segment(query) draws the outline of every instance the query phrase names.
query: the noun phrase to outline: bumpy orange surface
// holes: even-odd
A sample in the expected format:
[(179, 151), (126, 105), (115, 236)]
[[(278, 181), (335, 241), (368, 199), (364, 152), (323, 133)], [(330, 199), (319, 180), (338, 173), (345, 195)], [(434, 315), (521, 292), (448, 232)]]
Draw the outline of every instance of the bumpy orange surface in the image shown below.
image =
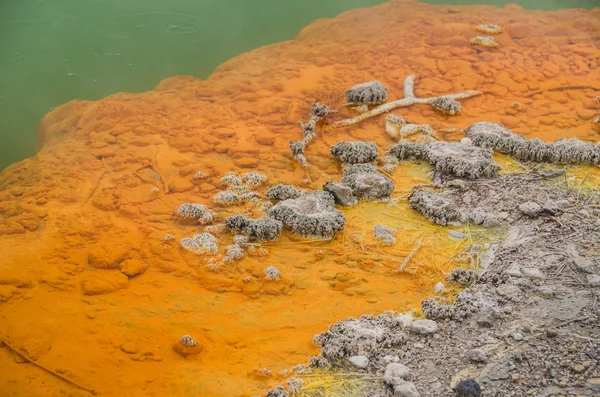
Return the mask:
[[(368, 202), (345, 212), (350, 225), (331, 242), (304, 242), (286, 232), (279, 242), (267, 245), (269, 256), (251, 256), (213, 272), (201, 258), (178, 247), (178, 240), (199, 232), (202, 227), (176, 221), (172, 212), (183, 202), (206, 203), (222, 217), (245, 211), (244, 207), (221, 208), (212, 204), (211, 197), (220, 190), (219, 179), (226, 171), (258, 171), (269, 176), (268, 184), (301, 182), (305, 173), (289, 155), (288, 142), (302, 138), (298, 120), (307, 120), (310, 104), (317, 99), (341, 111), (329, 117), (332, 121), (353, 115), (343, 105), (343, 91), (356, 83), (377, 79), (390, 88), (390, 100), (401, 97), (405, 76), (416, 74), (416, 96), (426, 97), (475, 89), (485, 94), (464, 101), (461, 116), (443, 116), (420, 104), (394, 111), (414, 123), (428, 123), (437, 130), (466, 127), (476, 121), (499, 122), (519, 133), (548, 140), (564, 137), (599, 140), (593, 121), (600, 109), (594, 98), (600, 95), (600, 10), (525, 11), (514, 4), (505, 8), (433, 6), (398, 0), (381, 6), (346, 13), (333, 20), (320, 20), (303, 30), (295, 40), (262, 48), (224, 63), (207, 81), (181, 75), (163, 81), (152, 91), (142, 94), (119, 93), (96, 102), (72, 101), (45, 116), (39, 130), (40, 153), (0, 173), (0, 338), (33, 360), (64, 378), (105, 396), (253, 396), (285, 380), (279, 373), (317, 353), (311, 337), (346, 316), (414, 308), (454, 264), (447, 260), (462, 247), (441, 228), (430, 225), (400, 202), (398, 208)], [(304, 188), (319, 188), (325, 181), (340, 179), (340, 165), (329, 155), (329, 146), (341, 140), (363, 139), (376, 142), (382, 151), (393, 143), (385, 134), (383, 116), (346, 129), (319, 128), (318, 139), (307, 148), (311, 183)], [(6, 347), (0, 349), (0, 394), (18, 396), (85, 395), (89, 393), (25, 361)], [(406, 194), (412, 184), (429, 182), (427, 166), (405, 163), (395, 171), (396, 197)], [(505, 32), (494, 36), (498, 49), (469, 45), (480, 24), (498, 24)], [(370, 238), (376, 222), (398, 228), (398, 244), (384, 249)], [(196, 337), (202, 350), (185, 358), (172, 348), (184, 333)], [(394, 271), (421, 238), (424, 244), (411, 261), (411, 271), (399, 274)], [(264, 269), (271, 264), (281, 271), (281, 281), (266, 281)], [(219, 235), (221, 249), (231, 242), (231, 235)], [(444, 139), (459, 139), (459, 132), (440, 133)], [(199, 170), (210, 173), (209, 179), (193, 179)], [(365, 235), (362, 245), (351, 235)], [(271, 377), (255, 370), (271, 369)], [(162, 241), (170, 233), (176, 240)]]

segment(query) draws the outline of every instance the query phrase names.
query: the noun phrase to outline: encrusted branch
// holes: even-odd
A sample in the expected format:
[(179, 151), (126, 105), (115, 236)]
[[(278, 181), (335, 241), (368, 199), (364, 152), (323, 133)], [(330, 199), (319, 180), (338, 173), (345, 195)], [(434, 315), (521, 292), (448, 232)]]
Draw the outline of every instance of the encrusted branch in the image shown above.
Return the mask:
[(415, 77), (414, 75), (410, 75), (405, 79), (404, 86), (404, 95), (405, 99), (408, 98), (415, 98), (414, 91), (414, 81)]
[(290, 141), (289, 145), (291, 154), (294, 158), (305, 170), (305, 177), (309, 182), (311, 179), (307, 168), (308, 166), (308, 162), (304, 154), (306, 146), (313, 140), (316, 138), (314, 131), (317, 124), (320, 120), (327, 116), (330, 111), (328, 106), (317, 103), (314, 103), (311, 107), (311, 118), (306, 124), (299, 122), (303, 130), (303, 139), (299, 141)]
[(410, 261), (411, 260), (422, 245), (423, 239), (420, 239), (417, 244), (405, 259), (402, 264), (398, 267), (396, 271), (400, 273), (400, 272), (404, 272), (406, 267)]
[[(429, 98), (419, 98), (414, 95), (414, 80), (415, 76), (411, 75), (406, 78), (404, 84), (404, 98), (396, 101), (386, 103), (362, 114), (356, 117), (339, 121), (334, 123), (333, 126), (339, 128), (354, 125), (366, 119), (380, 115), (400, 107), (406, 107), (415, 104), (430, 104), (440, 111), (445, 111), (435, 104), (438, 102), (443, 100), (454, 101), (458, 99), (464, 99), (476, 96), (482, 93), (479, 91), (470, 91), (442, 96)], [(452, 115), (456, 113), (448, 113)]]
[(46, 372), (81, 390), (86, 391), (94, 395), (98, 393), (96, 391), (85, 387), (84, 387), (63, 375), (60, 374), (55, 371), (48, 368), (37, 362), (23, 353), (4, 338), (0, 337), (0, 344), (3, 344), (8, 347), (8, 349), (22, 358), (26, 361)]

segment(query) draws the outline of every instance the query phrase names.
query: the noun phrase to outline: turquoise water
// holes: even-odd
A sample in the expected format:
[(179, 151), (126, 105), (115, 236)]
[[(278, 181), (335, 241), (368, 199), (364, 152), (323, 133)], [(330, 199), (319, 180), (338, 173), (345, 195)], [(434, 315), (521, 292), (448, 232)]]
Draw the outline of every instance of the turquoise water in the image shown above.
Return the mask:
[[(181, 74), (205, 78), (221, 63), (239, 54), (267, 44), (292, 39), (300, 29), (319, 18), (332, 17), (346, 10), (382, 4), (383, 0), (173, 0), (169, 1), (159, 0), (134, 1), (130, 0), (1, 0), (0, 8), (0, 121), (0, 169), (34, 154), (37, 129), (40, 118), (54, 107), (73, 99), (97, 99), (119, 91), (139, 92), (151, 89), (162, 79)], [(514, 0), (529, 9), (539, 8), (548, 9), (597, 6), (600, 0)], [(509, 2), (498, 0), (447, 0), (427, 2), (449, 4), (490, 4), (502, 6)]]

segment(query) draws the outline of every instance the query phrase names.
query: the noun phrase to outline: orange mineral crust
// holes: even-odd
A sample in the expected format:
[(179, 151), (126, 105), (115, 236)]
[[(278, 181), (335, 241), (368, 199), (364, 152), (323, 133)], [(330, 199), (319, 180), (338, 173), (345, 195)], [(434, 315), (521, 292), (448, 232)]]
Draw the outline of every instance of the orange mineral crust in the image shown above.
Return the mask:
[[(281, 182), (309, 190), (320, 188), (326, 180), (340, 180), (341, 168), (328, 149), (340, 140), (374, 141), (382, 152), (395, 142), (385, 133), (385, 115), (367, 119), (352, 127), (334, 128), (332, 123), (358, 114), (345, 105), (344, 91), (355, 84), (378, 79), (389, 88), (389, 100), (401, 99), (405, 77), (415, 74), (416, 97), (429, 97), (472, 90), (482, 91), (482, 95), (462, 100), (462, 114), (448, 117), (423, 104), (393, 110), (411, 123), (430, 125), (442, 139), (457, 140), (463, 136), (457, 130), (479, 121), (502, 123), (513, 131), (548, 141), (568, 136), (596, 142), (599, 136), (594, 121), (600, 112), (600, 10), (526, 11), (513, 4), (505, 8), (437, 6), (398, 0), (374, 8), (351, 11), (331, 20), (319, 20), (303, 30), (294, 40), (258, 49), (223, 64), (206, 81), (181, 75), (159, 83), (155, 90), (141, 94), (119, 93), (95, 102), (75, 100), (52, 111), (40, 122), (38, 155), (7, 168), (0, 177), (0, 396), (83, 396), (95, 393), (108, 396), (255, 396), (286, 380), (281, 372), (319, 353), (311, 338), (337, 320), (362, 314), (416, 308), (451, 268), (460, 264), (450, 259), (467, 243), (448, 238), (448, 229), (432, 225), (398, 200), (398, 208), (379, 203), (362, 203), (344, 212), (349, 224), (331, 241), (305, 241), (285, 230), (280, 240), (247, 252), (241, 260), (214, 269), (208, 257), (182, 249), (179, 240), (205, 231), (205, 227), (173, 216), (180, 203), (202, 203), (218, 214), (217, 224), (232, 214), (248, 212), (260, 217), (259, 209), (244, 205), (225, 207), (213, 203), (212, 197), (225, 188), (219, 180), (228, 172), (258, 172), (269, 177), (258, 193)], [(306, 148), (307, 174), (291, 156), (288, 141), (303, 138), (299, 120), (306, 121), (314, 100), (338, 109), (316, 128), (317, 138)], [(428, 166), (405, 162), (390, 175), (397, 184), (393, 197), (404, 196), (414, 184), (430, 182)], [(397, 244), (385, 248), (372, 237), (376, 223), (397, 228)], [(471, 44), (473, 38), (484, 35), (478, 25), (501, 26), (492, 46)], [(232, 234), (216, 231), (221, 253), (232, 241)], [(264, 271), (270, 265), (280, 270), (279, 280), (269, 280)], [(184, 334), (195, 341), (181, 346)]]

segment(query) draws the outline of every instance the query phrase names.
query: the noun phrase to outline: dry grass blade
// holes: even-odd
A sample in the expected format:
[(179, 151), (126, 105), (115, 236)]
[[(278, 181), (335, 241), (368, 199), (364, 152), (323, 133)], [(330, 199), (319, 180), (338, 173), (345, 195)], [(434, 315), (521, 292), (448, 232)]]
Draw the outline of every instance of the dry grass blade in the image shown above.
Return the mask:
[(581, 190), (584, 184), (589, 177), (590, 175), (590, 173), (588, 172), (581, 182), (577, 191), (577, 194), (576, 199), (579, 200)]
[(405, 259), (399, 267), (397, 268), (397, 272), (403, 272), (410, 261), (411, 260), (422, 245), (423, 241), (422, 237), (418, 242), (416, 246)]

